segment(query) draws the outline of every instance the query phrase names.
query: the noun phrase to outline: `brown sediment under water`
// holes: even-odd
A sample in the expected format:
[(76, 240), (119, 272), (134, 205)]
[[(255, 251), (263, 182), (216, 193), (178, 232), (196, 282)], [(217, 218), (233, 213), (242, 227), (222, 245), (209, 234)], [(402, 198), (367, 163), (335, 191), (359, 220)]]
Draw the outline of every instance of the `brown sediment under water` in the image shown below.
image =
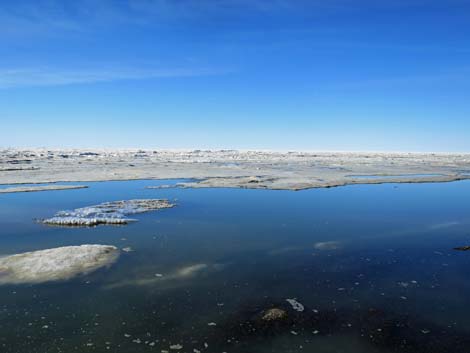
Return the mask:
[[(470, 181), (436, 184), (403, 184), (357, 185), (331, 189), (315, 189), (296, 192), (273, 190), (145, 188), (152, 185), (176, 183), (180, 180), (91, 182), (86, 189), (0, 195), (0, 257), (31, 251), (86, 244), (110, 245), (120, 250), (120, 256), (113, 263), (68, 279), (17, 284), (4, 281), (0, 288), (0, 351), (5, 353), (66, 352), (304, 352), (383, 353), (393, 352), (454, 353), (467, 352), (470, 342), (470, 283), (468, 279), (470, 252), (453, 250), (470, 248)], [(176, 207), (132, 215), (136, 221), (122, 226), (71, 227), (49, 227), (34, 220), (48, 218), (62, 210), (72, 210), (113, 201), (167, 198)]]

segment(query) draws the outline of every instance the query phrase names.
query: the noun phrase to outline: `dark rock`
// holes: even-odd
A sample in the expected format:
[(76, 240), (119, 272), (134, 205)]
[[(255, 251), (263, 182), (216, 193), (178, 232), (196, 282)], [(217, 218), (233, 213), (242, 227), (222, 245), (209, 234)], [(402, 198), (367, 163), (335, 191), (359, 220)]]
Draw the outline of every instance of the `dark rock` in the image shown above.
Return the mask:
[(459, 247), (455, 247), (454, 250), (462, 251), (466, 251), (470, 250), (470, 246), (461, 246)]

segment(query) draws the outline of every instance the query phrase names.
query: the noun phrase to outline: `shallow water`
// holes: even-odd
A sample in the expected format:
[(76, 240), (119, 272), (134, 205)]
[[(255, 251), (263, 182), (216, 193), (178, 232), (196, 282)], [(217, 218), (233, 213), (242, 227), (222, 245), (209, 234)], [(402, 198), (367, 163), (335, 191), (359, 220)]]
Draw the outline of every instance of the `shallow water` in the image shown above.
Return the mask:
[(72, 182), (74, 183), (68, 182), (59, 182), (55, 183), (46, 183), (26, 184), (28, 183), (20, 184), (2, 184), (0, 185), (0, 189), (14, 188), (21, 187), (30, 187), (49, 186), (53, 186), (58, 185), (56, 186), (67, 185), (88, 185), (88, 183), (84, 182)]
[(348, 175), (347, 177), (351, 178), (360, 179), (394, 179), (415, 178), (425, 178), (443, 176), (443, 174), (399, 174), (395, 175)]
[[(470, 245), (470, 183), (357, 185), (330, 189), (318, 189), (295, 192), (283, 191), (228, 189), (144, 189), (167, 181), (90, 182), (86, 189), (0, 195), (0, 255), (78, 244), (106, 244), (134, 250), (123, 253), (113, 266), (73, 280), (35, 285), (5, 285), (0, 287), (0, 352), (194, 352), (317, 352), (371, 353), (376, 352), (466, 352), (470, 330), (470, 283), (468, 275), (470, 253), (452, 250), (457, 246)], [(48, 217), (60, 210), (77, 208), (109, 201), (136, 198), (176, 198), (177, 207), (135, 216), (138, 222), (123, 226), (100, 226), (92, 228), (47, 227), (32, 220)], [(261, 323), (259, 314), (273, 306), (288, 311), (289, 321), (271, 324)], [(305, 306), (304, 312), (294, 312), (287, 301), (293, 297)]]

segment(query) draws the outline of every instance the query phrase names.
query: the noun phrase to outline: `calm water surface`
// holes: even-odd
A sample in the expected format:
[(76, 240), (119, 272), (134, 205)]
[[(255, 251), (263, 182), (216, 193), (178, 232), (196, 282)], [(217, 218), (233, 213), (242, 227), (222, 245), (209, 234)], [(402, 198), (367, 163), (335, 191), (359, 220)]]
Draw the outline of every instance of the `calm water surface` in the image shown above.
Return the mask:
[[(395, 175), (348, 175), (347, 177), (358, 179), (396, 179), (415, 178), (423, 178), (434, 177), (443, 176), (443, 174), (399, 174)], [(466, 175), (465, 173), (462, 175)]]
[[(106, 244), (133, 248), (132, 252), (124, 252), (113, 266), (70, 281), (33, 285), (5, 285), (0, 287), (0, 351), (5, 353), (60, 352), (312, 352), (320, 353), (425, 352), (468, 352), (470, 341), (470, 252), (454, 251), (455, 246), (470, 245), (470, 181), (438, 184), (363, 185), (295, 192), (281, 191), (225, 189), (145, 189), (149, 185), (168, 184), (168, 181), (91, 182), (88, 189), (0, 195), (0, 255), (71, 245)], [(177, 208), (137, 215), (138, 222), (120, 227), (71, 228), (49, 227), (33, 222), (37, 218), (49, 217), (59, 210), (76, 208), (108, 201), (135, 198), (169, 198), (178, 204)], [(287, 311), (287, 318), (270, 322), (260, 319), (270, 307)], [(293, 297), (306, 308), (298, 313), (285, 301)]]

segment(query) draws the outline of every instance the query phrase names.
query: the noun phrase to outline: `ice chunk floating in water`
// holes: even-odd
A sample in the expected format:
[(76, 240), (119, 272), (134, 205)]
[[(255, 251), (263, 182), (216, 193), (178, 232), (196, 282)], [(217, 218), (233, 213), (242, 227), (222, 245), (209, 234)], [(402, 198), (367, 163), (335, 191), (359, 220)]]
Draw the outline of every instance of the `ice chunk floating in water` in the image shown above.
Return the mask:
[(0, 258), (0, 284), (42, 283), (43, 282), (65, 280), (81, 275), (90, 273), (104, 266), (112, 264), (119, 256), (119, 251), (115, 246), (101, 245), (83, 245), (79, 246), (70, 246), (23, 253)]
[(293, 309), (299, 312), (303, 312), (304, 310), (304, 306), (299, 302), (295, 299), (286, 299), (287, 302), (291, 305)]
[(126, 217), (129, 215), (167, 208), (175, 207), (174, 204), (165, 199), (136, 199), (134, 200), (127, 200), (108, 202), (97, 205), (80, 208), (70, 211), (61, 211), (57, 213), (51, 218), (41, 220), (42, 223), (50, 225), (69, 226), (95, 226), (101, 224), (125, 224), (137, 220)]

